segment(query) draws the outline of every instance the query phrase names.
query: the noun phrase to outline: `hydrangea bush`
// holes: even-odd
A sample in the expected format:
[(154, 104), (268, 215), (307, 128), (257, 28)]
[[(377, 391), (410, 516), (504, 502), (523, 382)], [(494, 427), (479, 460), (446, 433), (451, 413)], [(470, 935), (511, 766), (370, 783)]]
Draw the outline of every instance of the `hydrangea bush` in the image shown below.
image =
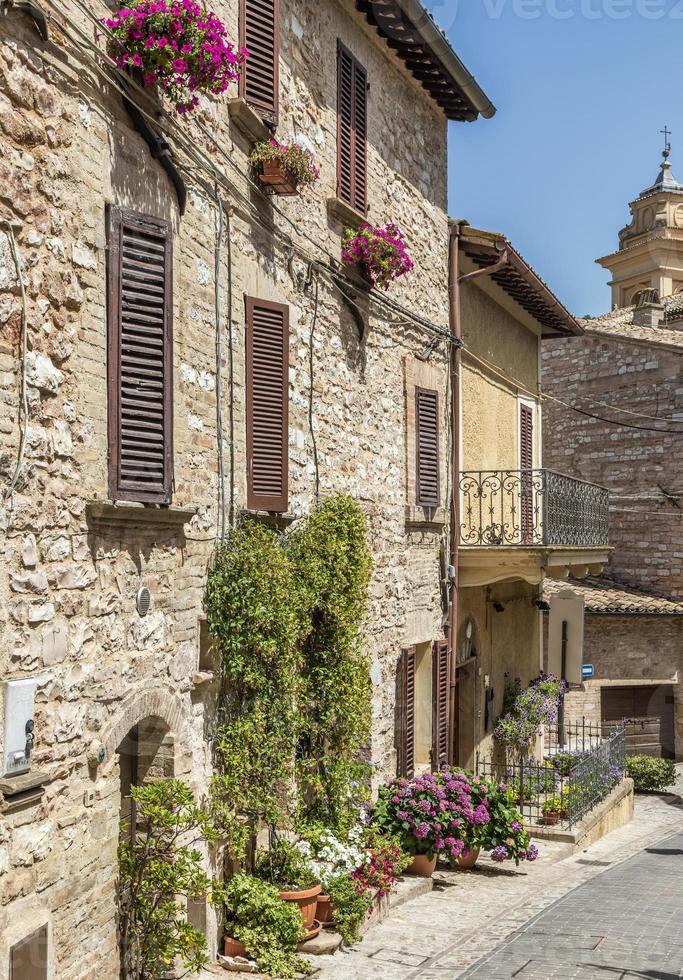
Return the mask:
[(410, 272), (414, 265), (407, 251), (407, 246), (400, 228), (396, 224), (390, 223), (383, 227), (363, 223), (357, 232), (348, 229), (344, 234), (342, 260), (345, 265), (362, 271), (372, 286), (379, 286), (387, 290), (391, 283)]
[(129, 4), (120, 8), (114, 16), (102, 20), (112, 35), (108, 38), (107, 52), (120, 68), (139, 68), (144, 86), (159, 86), (179, 113), (189, 112), (198, 105), (198, 92), (221, 94), (239, 77), (239, 70), (248, 54), (246, 50), (236, 48), (229, 38), (224, 24), (217, 16), (192, 0), (132, 0)]
[(506, 687), (503, 714), (497, 722), (494, 734), (497, 739), (520, 753), (527, 751), (534, 740), (539, 734), (544, 724), (550, 724), (556, 720), (561, 699), (566, 689), (566, 684), (551, 675), (542, 674), (523, 691), (520, 680), (516, 679), (513, 684), (506, 682)]
[(320, 179), (320, 173), (311, 150), (295, 142), (288, 144), (272, 139), (256, 143), (250, 157), (250, 163), (252, 167), (257, 168), (265, 162), (275, 160), (281, 160), (284, 171), (300, 184), (305, 186), (312, 185)]

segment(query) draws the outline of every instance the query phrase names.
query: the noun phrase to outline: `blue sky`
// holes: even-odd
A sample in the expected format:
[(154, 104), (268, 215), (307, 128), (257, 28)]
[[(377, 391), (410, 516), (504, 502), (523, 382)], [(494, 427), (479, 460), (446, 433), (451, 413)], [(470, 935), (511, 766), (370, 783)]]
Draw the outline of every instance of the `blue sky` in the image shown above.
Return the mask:
[[(627, 203), (653, 182), (659, 170), (665, 123), (673, 132), (672, 172), (683, 182), (683, 118), (681, 41), (683, 37), (683, 0), (427, 0), (427, 5), (465, 63), (499, 109), (494, 119), (450, 125), (450, 214), (467, 218), (473, 225), (503, 231), (563, 301), (578, 315), (602, 313), (611, 307), (607, 273), (594, 263), (595, 258), (617, 249), (617, 232), (628, 220)], [(560, 20), (556, 13), (573, 15)]]

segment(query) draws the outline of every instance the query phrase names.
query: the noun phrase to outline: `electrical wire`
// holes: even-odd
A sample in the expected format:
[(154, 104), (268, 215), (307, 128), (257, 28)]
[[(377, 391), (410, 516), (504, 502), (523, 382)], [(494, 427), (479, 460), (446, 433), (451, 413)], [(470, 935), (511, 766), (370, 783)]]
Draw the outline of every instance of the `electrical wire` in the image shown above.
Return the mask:
[(7, 500), (12, 494), (19, 480), (24, 462), (28, 425), (28, 403), (26, 373), (26, 364), (28, 348), (27, 301), (21, 261), (13, 229), (9, 221), (0, 218), (0, 226), (6, 229), (19, 286), (22, 306), (21, 317), (21, 369), (20, 392), (20, 439), (17, 459), (12, 477), (3, 492), (3, 499)]
[(614, 411), (620, 412), (627, 415), (654, 421), (669, 422), (675, 424), (679, 424), (683, 425), (683, 419), (675, 419), (672, 417), (654, 416), (641, 413), (630, 410), (602, 401), (591, 398), (584, 394), (580, 393), (579, 397), (592, 403)]
[(320, 498), (320, 478), (317, 442), (314, 425), (314, 413), (313, 409), (314, 397), (314, 369), (315, 351), (314, 347), (315, 337), (315, 331), (317, 323), (319, 299), (319, 278), (312, 267), (309, 275), (315, 275), (315, 284), (314, 307), (309, 336), (309, 373), (310, 377), (309, 394), (309, 409), (308, 414), (309, 428), (312, 444), (315, 479), (315, 500), (318, 505)]

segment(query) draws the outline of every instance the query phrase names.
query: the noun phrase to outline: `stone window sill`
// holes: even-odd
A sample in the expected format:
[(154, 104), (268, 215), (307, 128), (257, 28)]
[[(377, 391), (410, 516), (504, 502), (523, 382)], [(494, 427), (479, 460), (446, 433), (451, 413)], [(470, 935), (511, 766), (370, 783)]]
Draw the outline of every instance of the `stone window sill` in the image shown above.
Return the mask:
[(240, 514), (260, 521), (264, 523), (276, 526), (288, 525), (294, 522), (298, 517), (291, 513), (284, 513), (255, 510), (245, 508), (240, 510)]
[(328, 197), (327, 203), (328, 214), (342, 223), (347, 226), (356, 229), (360, 227), (363, 223), (367, 221), (367, 217), (346, 202), (336, 197)]
[(408, 505), (405, 509), (405, 523), (409, 526), (424, 526), (438, 528), (444, 527), (448, 522), (448, 513), (445, 507), (428, 508), (420, 506)]
[(265, 141), (271, 139), (273, 132), (266, 124), (260, 115), (242, 98), (230, 99), (228, 105), (230, 117), (241, 133), (253, 142)]
[(45, 792), (45, 785), (51, 781), (51, 777), (47, 772), (38, 769), (16, 776), (8, 776), (0, 779), (0, 791), (1, 797), (4, 801), (1, 811), (6, 814), (37, 804), (42, 798)]
[(132, 502), (90, 501), (86, 505), (86, 512), (89, 522), (94, 525), (109, 526), (127, 524), (149, 524), (162, 527), (181, 527), (189, 523), (198, 512), (197, 508), (187, 509), (172, 507), (163, 507)]

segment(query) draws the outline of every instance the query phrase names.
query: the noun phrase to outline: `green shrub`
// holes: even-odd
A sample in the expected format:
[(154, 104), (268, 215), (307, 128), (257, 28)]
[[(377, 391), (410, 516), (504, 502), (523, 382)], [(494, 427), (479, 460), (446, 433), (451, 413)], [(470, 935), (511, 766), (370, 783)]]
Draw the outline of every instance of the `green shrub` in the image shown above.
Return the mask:
[(245, 874), (237, 874), (223, 890), (221, 898), (226, 910), (225, 929), (229, 936), (242, 942), (249, 956), (253, 957), (262, 971), (268, 975), (288, 980), (308, 971), (307, 963), (295, 956), (298, 944), (306, 935), (298, 905), (280, 900), (276, 886)]
[(281, 891), (305, 890), (313, 887), (318, 884), (319, 880), (313, 871), (309, 861), (300, 850), (292, 843), (285, 839), (279, 839), (272, 842), (268, 850), (259, 856), (253, 873), (259, 878), (277, 886)]
[(346, 874), (338, 877), (328, 884), (328, 893), (333, 903), (335, 926), (345, 945), (350, 945), (359, 940), (360, 936), (359, 929), (367, 917), (372, 905), (372, 894), (370, 890), (362, 888), (350, 875)]
[(634, 780), (635, 790), (640, 792), (649, 791), (663, 791), (675, 784), (677, 776), (674, 761), (642, 755), (637, 755), (627, 758), (627, 775)]

